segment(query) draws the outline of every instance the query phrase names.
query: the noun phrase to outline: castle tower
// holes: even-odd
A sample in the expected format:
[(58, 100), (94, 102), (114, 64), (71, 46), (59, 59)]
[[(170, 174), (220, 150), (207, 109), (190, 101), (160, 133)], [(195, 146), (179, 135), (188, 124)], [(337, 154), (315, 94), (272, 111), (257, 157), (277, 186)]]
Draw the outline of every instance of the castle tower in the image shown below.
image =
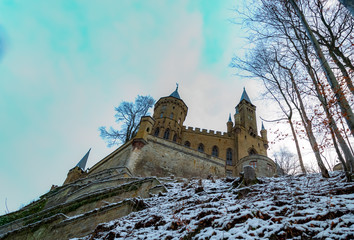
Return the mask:
[(152, 133), (151, 134), (155, 136), (179, 143), (181, 143), (182, 131), (183, 122), (184, 122), (187, 114), (188, 108), (179, 95), (178, 90), (178, 84), (175, 91), (169, 96), (160, 98), (156, 103), (154, 107), (154, 112), (153, 117), (155, 120)]
[(231, 115), (230, 113), (229, 118), (227, 124), (227, 130), (228, 136), (231, 136), (232, 133), (233, 123), (231, 119)]
[(67, 177), (63, 184), (64, 185), (75, 181), (86, 176), (87, 174), (85, 171), (86, 164), (88, 159), (91, 147), (85, 155), (74, 168), (70, 169), (67, 175)]
[(268, 149), (268, 144), (267, 135), (267, 131), (264, 127), (263, 121), (262, 123), (262, 128), (260, 132), (261, 134), (262, 140), (263, 138), (264, 148), (267, 149)]
[(247, 131), (248, 131), (251, 136), (257, 136), (257, 132), (256, 111), (256, 106), (252, 104), (250, 99), (245, 89), (246, 88), (244, 88), (239, 104), (236, 106), (235, 123), (239, 124), (242, 127)]

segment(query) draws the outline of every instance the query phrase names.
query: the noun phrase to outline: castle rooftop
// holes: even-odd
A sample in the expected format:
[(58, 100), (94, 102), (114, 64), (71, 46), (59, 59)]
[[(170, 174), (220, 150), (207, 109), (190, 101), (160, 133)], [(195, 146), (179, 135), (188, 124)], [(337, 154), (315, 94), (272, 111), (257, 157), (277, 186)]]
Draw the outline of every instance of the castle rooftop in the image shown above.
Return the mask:
[(178, 99), (181, 99), (179, 94), (178, 91), (178, 85), (177, 83), (176, 90), (169, 96), (174, 97)]
[(246, 100), (248, 102), (252, 104), (252, 103), (244, 87), (243, 91), (240, 101), (241, 103), (242, 100)]

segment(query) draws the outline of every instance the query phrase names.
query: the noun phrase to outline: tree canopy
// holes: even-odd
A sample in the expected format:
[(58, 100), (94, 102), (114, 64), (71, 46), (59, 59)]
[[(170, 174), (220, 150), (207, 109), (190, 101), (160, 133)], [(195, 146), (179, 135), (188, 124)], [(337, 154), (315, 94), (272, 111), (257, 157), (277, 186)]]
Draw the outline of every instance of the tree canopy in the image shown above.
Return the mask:
[(155, 101), (151, 96), (142, 96), (138, 95), (135, 100), (135, 102), (128, 102), (124, 101), (117, 107), (115, 107), (116, 114), (115, 115), (116, 122), (119, 126), (119, 129), (115, 129), (111, 125), (108, 130), (104, 125), (99, 128), (100, 133), (100, 137), (106, 141), (108, 147), (111, 147), (115, 145), (123, 144), (127, 142), (135, 136), (139, 128), (140, 119), (148, 114), (148, 110), (154, 105)]

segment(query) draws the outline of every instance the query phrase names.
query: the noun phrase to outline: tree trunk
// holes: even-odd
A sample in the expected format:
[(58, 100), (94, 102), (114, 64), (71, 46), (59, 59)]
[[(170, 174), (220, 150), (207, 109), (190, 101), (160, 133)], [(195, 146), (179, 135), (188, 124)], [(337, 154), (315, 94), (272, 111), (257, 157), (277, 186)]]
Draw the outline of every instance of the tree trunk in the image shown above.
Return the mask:
[(342, 113), (345, 118), (352, 135), (354, 136), (354, 115), (352, 110), (338, 82), (335, 77), (333, 72), (324, 56), (319, 44), (307, 22), (304, 15), (297, 5), (294, 0), (288, 0), (293, 7), (296, 13), (302, 24), (305, 29), (308, 36), (316, 53), (317, 57), (320, 62), (322, 68), (325, 73), (327, 81), (328, 81), (334, 93), (340, 107)]
[(297, 137), (295, 129), (291, 120), (291, 119), (290, 117), (289, 122), (291, 129), (294, 139), (296, 147), (297, 153), (299, 160), (300, 166), (303, 173), (306, 174), (306, 169), (303, 162), (302, 155), (300, 149), (300, 148)]
[(321, 171), (323, 177), (328, 178), (330, 177), (328, 171), (325, 166), (322, 160), (319, 149), (318, 144), (312, 130), (312, 124), (310, 120), (307, 116), (305, 108), (302, 100), (301, 95), (297, 86), (293, 75), (290, 69), (288, 70), (290, 77), (292, 83), (299, 102), (300, 107), (296, 105), (297, 108), (301, 117), (301, 119), (305, 127), (306, 132), (311, 146), (315, 155), (317, 162), (318, 165)]

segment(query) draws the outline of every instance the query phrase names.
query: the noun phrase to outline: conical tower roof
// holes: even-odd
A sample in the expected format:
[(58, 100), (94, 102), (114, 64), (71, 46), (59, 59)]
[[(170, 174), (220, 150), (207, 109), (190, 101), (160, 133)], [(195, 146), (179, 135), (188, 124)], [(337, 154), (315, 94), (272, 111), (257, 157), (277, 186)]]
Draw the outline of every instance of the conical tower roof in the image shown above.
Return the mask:
[(76, 166), (80, 167), (82, 170), (85, 170), (86, 165), (89, 155), (91, 148), (90, 148), (83, 158), (82, 158)]
[(181, 99), (179, 94), (178, 91), (178, 84), (176, 84), (177, 86), (176, 85), (176, 90), (169, 96), (174, 97), (178, 99)]
[(248, 102), (252, 104), (252, 103), (244, 87), (243, 91), (240, 101), (241, 103), (242, 100), (246, 100)]
[(231, 114), (230, 112), (228, 122), (232, 122), (231, 115)]

